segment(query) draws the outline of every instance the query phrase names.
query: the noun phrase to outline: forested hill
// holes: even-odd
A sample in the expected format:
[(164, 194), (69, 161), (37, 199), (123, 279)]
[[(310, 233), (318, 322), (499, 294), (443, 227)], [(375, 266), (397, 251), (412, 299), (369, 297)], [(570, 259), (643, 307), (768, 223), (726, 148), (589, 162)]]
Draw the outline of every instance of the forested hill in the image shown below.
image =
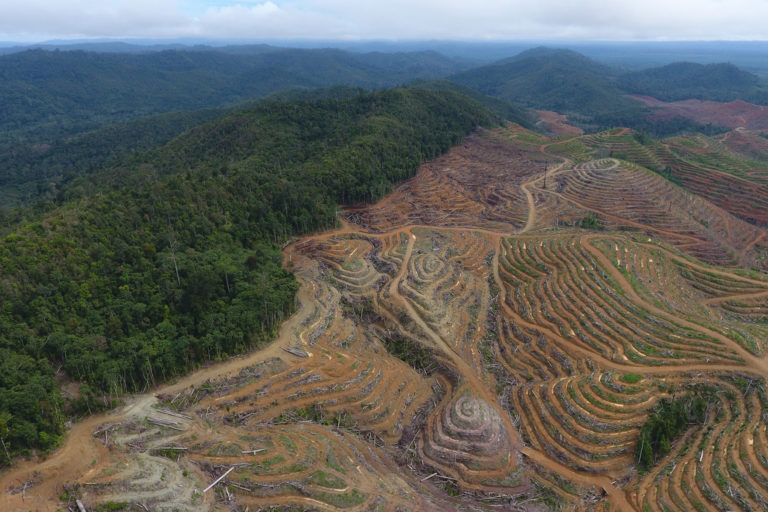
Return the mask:
[(0, 147), (0, 217), (7, 216), (9, 209), (20, 204), (29, 204), (41, 198), (52, 199), (63, 184), (78, 176), (88, 175), (98, 170), (115, 164), (129, 156), (162, 145), (187, 130), (202, 123), (224, 115), (228, 109), (220, 108), (166, 113), (107, 126), (93, 131), (57, 138), (46, 144), (18, 143)]
[(754, 74), (742, 70), (731, 64), (725, 63), (704, 65), (686, 62), (682, 62), (630, 73), (621, 76), (620, 87), (628, 93), (648, 95), (666, 101), (693, 99), (720, 101), (730, 101), (738, 99), (759, 104), (768, 104), (768, 85)]
[[(94, 131), (53, 139), (49, 144), (16, 143), (0, 149), (0, 218), (7, 217), (14, 207), (31, 204), (42, 199), (51, 200), (72, 179), (86, 176), (117, 164), (136, 154), (161, 146), (190, 128), (230, 112), (254, 108), (254, 102), (244, 102), (231, 107), (165, 113), (107, 126)], [(482, 103), (501, 117), (531, 128), (534, 122), (529, 114), (522, 109), (456, 84), (443, 81), (420, 81), (410, 87), (452, 91), (464, 94)], [(327, 88), (313, 89), (297, 88), (279, 91), (268, 95), (258, 102), (281, 102), (303, 100), (343, 99), (364, 94), (365, 89), (346, 86), (335, 86)]]
[(475, 89), (485, 94), (528, 107), (565, 112), (575, 112), (588, 116), (630, 108), (636, 104), (625, 98), (615, 84), (616, 70), (600, 64), (576, 52), (549, 48), (536, 48), (493, 64), (468, 70), (449, 77), (453, 81)]
[[(497, 118), (474, 100), (448, 91), (398, 89), (330, 100), (264, 104), (226, 116), (192, 129), (164, 146), (85, 178), (74, 179), (48, 206), (5, 217), (0, 250), (0, 437), (12, 454), (56, 446), (67, 414), (92, 411), (102, 403), (96, 396), (142, 390), (159, 381), (188, 371), (204, 361), (222, 357), (271, 340), (281, 320), (292, 311), (297, 284), (290, 273), (282, 269), (278, 243), (293, 235), (335, 225), (337, 203), (375, 200), (391, 189), (392, 183), (412, 176), (422, 161), (442, 153), (479, 125), (495, 125)], [(83, 382), (78, 399), (63, 399), (53, 369), (59, 369), (59, 379)], [(9, 462), (0, 451), (0, 463)]]
[(332, 49), (288, 49), (258, 45), (236, 48), (171, 50), (138, 54), (32, 50), (0, 56), (0, 143), (26, 138), (38, 142), (47, 142), (50, 137), (92, 129), (106, 124), (164, 112), (215, 107), (261, 97), (271, 92), (292, 87), (314, 88), (340, 84), (369, 88), (393, 87), (417, 79), (431, 79), (445, 76), (464, 68), (465, 64), (430, 51), (391, 54), (375, 53), (361, 54)]
[(591, 131), (628, 126), (660, 136), (665, 136), (685, 129), (704, 130), (708, 128), (678, 119), (667, 121), (656, 121), (648, 118), (649, 111), (641, 104), (626, 96), (630, 94), (641, 94), (664, 100), (698, 99), (724, 101), (739, 99), (759, 104), (768, 104), (768, 82), (731, 64), (711, 64), (677, 63), (635, 72), (626, 72), (603, 65), (574, 51), (545, 48), (536, 48), (486, 66), (470, 69), (448, 77), (452, 81), (456, 82), (498, 99), (536, 109), (552, 110), (569, 115), (571, 122)]

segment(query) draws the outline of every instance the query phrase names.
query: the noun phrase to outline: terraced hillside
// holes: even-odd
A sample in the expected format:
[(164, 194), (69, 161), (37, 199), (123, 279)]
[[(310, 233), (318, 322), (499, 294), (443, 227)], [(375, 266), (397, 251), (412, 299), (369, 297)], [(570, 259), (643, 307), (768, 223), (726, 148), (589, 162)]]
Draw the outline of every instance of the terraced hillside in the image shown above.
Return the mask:
[(580, 144), (592, 150), (591, 152), (577, 151), (574, 155), (577, 159), (588, 160), (597, 156), (612, 156), (654, 170), (690, 191), (741, 218), (764, 227), (768, 225), (768, 187), (764, 144), (766, 140), (754, 132), (738, 129), (715, 138), (698, 135), (690, 135), (666, 139), (660, 142), (654, 141), (625, 129), (618, 129), (601, 133), (564, 141), (558, 145), (567, 153), (575, 153), (568, 145)]
[[(284, 248), (285, 265), (302, 281), (298, 312), (283, 325), (278, 339), (265, 350), (212, 366), (134, 400), (123, 409), (75, 425), (62, 449), (42, 464), (23, 464), (1, 477), (0, 510), (73, 508), (77, 498), (89, 507), (124, 502), (135, 510), (676, 510), (768, 510), (768, 413), (766, 341), (768, 334), (768, 276), (762, 271), (766, 248), (765, 230), (647, 170), (682, 141), (649, 149), (623, 130), (588, 137), (549, 139), (512, 125), (473, 135), (375, 205), (345, 209), (341, 228), (297, 240)], [(664, 437), (650, 458), (638, 440), (649, 422), (672, 404), (695, 398), (698, 410), (687, 409), (678, 437)]]

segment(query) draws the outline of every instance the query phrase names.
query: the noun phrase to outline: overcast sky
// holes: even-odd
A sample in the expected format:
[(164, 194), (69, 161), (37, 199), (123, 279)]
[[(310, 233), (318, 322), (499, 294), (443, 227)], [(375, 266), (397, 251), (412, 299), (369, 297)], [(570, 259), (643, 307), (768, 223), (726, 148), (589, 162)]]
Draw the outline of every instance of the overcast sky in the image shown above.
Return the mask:
[(38, 41), (55, 38), (174, 38), (183, 37), (268, 39), (273, 38), (369, 39), (456, 39), (503, 40), (528, 39), (645, 40), (768, 40), (768, 0), (270, 0), (2, 0), (0, 11), (0, 41)]

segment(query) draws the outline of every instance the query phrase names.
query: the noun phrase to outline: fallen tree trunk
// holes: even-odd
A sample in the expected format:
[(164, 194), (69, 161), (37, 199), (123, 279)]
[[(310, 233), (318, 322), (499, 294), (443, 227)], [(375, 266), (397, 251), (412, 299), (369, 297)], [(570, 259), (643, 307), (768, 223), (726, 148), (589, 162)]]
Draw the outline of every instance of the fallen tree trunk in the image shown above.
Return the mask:
[(204, 488), (203, 493), (207, 492), (209, 490), (213, 487), (225, 477), (232, 471), (235, 469), (235, 466), (232, 466), (223, 474), (212, 483), (205, 489)]

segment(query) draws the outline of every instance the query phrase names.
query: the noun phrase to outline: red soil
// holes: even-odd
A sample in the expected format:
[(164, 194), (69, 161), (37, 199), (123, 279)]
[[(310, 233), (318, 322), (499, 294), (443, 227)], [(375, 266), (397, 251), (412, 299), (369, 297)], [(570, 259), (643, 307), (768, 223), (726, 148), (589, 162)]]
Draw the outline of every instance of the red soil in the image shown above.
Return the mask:
[(768, 133), (768, 107), (753, 104), (738, 100), (725, 103), (710, 101), (703, 101), (694, 99), (672, 102), (665, 102), (651, 97), (638, 95), (630, 95), (629, 97), (654, 109), (652, 119), (666, 120), (678, 117), (683, 117), (699, 123), (705, 124), (709, 123), (733, 129), (741, 127), (751, 130)]
[(566, 115), (563, 115), (553, 111), (540, 110), (536, 112), (539, 117), (539, 122), (549, 131), (555, 135), (582, 135), (584, 130), (567, 124), (568, 119)]
[(749, 158), (761, 160), (768, 159), (768, 139), (750, 131), (738, 128), (723, 135), (718, 139), (726, 145), (729, 149), (742, 156)]

